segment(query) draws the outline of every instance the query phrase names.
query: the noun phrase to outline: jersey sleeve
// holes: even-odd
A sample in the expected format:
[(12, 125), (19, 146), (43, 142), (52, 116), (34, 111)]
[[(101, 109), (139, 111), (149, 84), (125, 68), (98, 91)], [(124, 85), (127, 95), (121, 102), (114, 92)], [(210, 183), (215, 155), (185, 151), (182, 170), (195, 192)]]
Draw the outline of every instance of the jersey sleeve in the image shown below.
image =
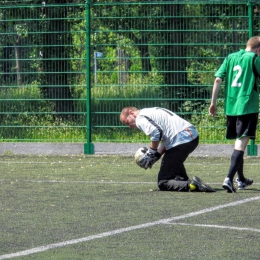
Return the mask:
[(143, 131), (146, 135), (151, 136), (154, 131), (156, 130), (156, 127), (149, 122), (144, 116), (138, 116), (138, 117), (136, 121), (136, 126), (137, 126), (139, 130)]
[(215, 74), (214, 76), (216, 77), (223, 78), (221, 79), (225, 78), (227, 69), (227, 58), (225, 58), (224, 62), (222, 64)]

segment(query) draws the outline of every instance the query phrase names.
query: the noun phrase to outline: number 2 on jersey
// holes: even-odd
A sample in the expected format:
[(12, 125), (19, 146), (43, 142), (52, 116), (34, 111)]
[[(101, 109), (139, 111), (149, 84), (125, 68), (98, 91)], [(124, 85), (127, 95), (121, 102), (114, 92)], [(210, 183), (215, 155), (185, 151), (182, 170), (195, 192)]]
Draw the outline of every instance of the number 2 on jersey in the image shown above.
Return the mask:
[(231, 86), (234, 87), (241, 87), (242, 85), (243, 84), (238, 82), (240, 75), (241, 77), (242, 72), (242, 68), (238, 65), (236, 65), (233, 69), (233, 71), (237, 71), (237, 73), (235, 79), (233, 81)]

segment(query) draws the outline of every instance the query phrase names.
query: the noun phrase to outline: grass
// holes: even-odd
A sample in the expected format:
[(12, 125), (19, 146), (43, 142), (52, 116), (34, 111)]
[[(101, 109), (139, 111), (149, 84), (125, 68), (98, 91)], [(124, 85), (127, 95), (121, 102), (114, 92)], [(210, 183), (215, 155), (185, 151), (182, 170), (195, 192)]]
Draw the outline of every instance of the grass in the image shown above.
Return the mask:
[[(161, 192), (157, 191), (156, 180), (159, 163), (155, 164), (152, 170), (144, 170), (136, 166), (132, 157), (123, 156), (17, 156), (11, 155), (0, 155), (1, 166), (0, 175), (0, 206), (1, 212), (0, 219), (1, 223), (0, 228), (0, 259), (7, 259), (6, 255), (18, 253), (16, 257), (12, 256), (8, 258), (42, 260), (89, 259), (93, 260), (116, 259), (124, 260), (131, 259), (168, 259), (259, 259), (260, 224), (258, 220), (260, 212), (259, 204), (260, 186), (258, 174), (259, 170), (259, 157), (250, 157), (245, 159), (245, 173), (247, 177), (253, 178), (255, 182), (253, 186), (244, 191), (239, 191), (235, 194), (228, 194), (222, 189), (221, 185), (229, 166), (229, 158), (208, 158), (192, 157), (187, 160), (186, 167), (190, 177), (197, 175), (216, 189), (217, 193), (193, 193)], [(87, 240), (53, 248), (49, 245), (87, 237)], [(48, 246), (45, 251), (33, 253), (30, 249)], [(163, 219), (172, 219), (164, 223), (155, 222)], [(20, 253), (28, 249), (28, 254), (23, 256)], [(233, 204), (222, 208), (218, 206)], [(130, 229), (120, 232), (122, 228)], [(237, 204), (240, 200), (245, 203)], [(187, 214), (198, 212), (193, 215)], [(211, 210), (207, 209), (219, 207)]]
[[(75, 115), (66, 114), (62, 116), (53, 112), (54, 110), (54, 103), (50, 101), (46, 100), (36, 81), (33, 85), (29, 85), (17, 87), (4, 88), (0, 89), (0, 99), (3, 104), (2, 107), (3, 112), (0, 116), (1, 125), (0, 128), (0, 142), (86, 142), (87, 131), (86, 126), (86, 93), (84, 88), (78, 87), (74, 89), (74, 108), (68, 109), (70, 111), (75, 111)], [(139, 108), (156, 106), (169, 107), (168, 101), (155, 101), (162, 96), (161, 90), (162, 78), (156, 73), (151, 73), (145, 77), (132, 76), (129, 85), (124, 85), (120, 86), (111, 84), (105, 84), (105, 81), (100, 85), (92, 89), (92, 94), (93, 98), (91, 108), (92, 113), (91, 118), (91, 139), (95, 142), (141, 142), (149, 140), (141, 131), (133, 131), (125, 127), (119, 120), (119, 116), (122, 109), (130, 104)], [(184, 114), (186, 115), (188, 120), (195, 124), (200, 134), (200, 143), (227, 143), (225, 139), (225, 124), (224, 115), (220, 116), (213, 120), (208, 114), (208, 104), (202, 105), (196, 102), (186, 101)], [(193, 109), (197, 106), (199, 107), (199, 112)], [(219, 107), (223, 107), (222, 100)], [(150, 82), (153, 82), (152, 87)]]
[[(3, 112), (0, 116), (1, 125), (0, 128), (0, 142), (87, 142), (87, 136), (86, 121), (86, 94), (84, 88), (79, 87), (74, 90), (75, 99), (74, 103), (75, 115), (66, 114), (62, 117), (53, 113), (54, 105), (52, 102), (45, 100), (44, 96), (36, 81), (35, 85), (28, 85), (20, 87), (14, 87), (0, 89), (0, 100), (3, 100)], [(93, 97), (91, 111), (95, 113), (91, 115), (91, 141), (96, 142), (148, 142), (149, 138), (140, 131), (134, 131), (124, 126), (119, 120), (119, 116), (122, 108), (129, 105), (129, 99), (133, 99), (131, 105), (142, 108), (143, 107), (161, 106), (167, 108), (169, 105), (166, 101), (156, 102), (156, 98), (160, 97), (162, 89), (159, 87), (162, 80), (160, 76), (155, 73), (151, 73), (144, 78), (132, 78), (133, 84), (125, 86), (112, 85), (95, 87), (93, 90)], [(208, 110), (209, 105), (207, 101), (201, 103), (187, 100), (182, 104), (183, 108), (179, 110), (180, 115), (195, 125), (200, 135), (200, 143), (231, 143), (225, 139), (226, 127), (226, 121), (223, 110), (224, 106), (223, 99), (218, 100), (218, 115), (214, 119), (209, 115)], [(150, 86), (151, 79), (154, 83), (153, 87)], [(259, 135), (260, 127), (257, 131), (257, 140)], [(142, 84), (138, 88), (136, 84)], [(145, 96), (147, 100), (140, 98)], [(123, 100), (116, 100), (122, 98), (123, 96)]]

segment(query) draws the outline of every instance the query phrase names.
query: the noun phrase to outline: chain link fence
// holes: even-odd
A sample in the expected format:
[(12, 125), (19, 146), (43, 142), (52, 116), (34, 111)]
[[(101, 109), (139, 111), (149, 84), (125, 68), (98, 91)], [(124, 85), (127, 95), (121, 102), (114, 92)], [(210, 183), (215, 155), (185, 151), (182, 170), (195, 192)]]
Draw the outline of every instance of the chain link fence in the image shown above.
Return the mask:
[(249, 37), (259, 34), (259, 11), (257, 2), (251, 1), (123, 1), (100, 2), (96, 1), (74, 1), (70, 4), (51, 1), (4, 1), (0, 3), (0, 26), (1, 32), (0, 43), (0, 137), (2, 141), (59, 142), (142, 142), (148, 140), (142, 133), (128, 129), (119, 120), (120, 111), (126, 106), (135, 106), (139, 108), (157, 106), (168, 108), (193, 123), (199, 131), (201, 143), (225, 143), (225, 117), (223, 113), (223, 92), (220, 93), (218, 118), (213, 119), (207, 114), (215, 72), (229, 53), (244, 48)]

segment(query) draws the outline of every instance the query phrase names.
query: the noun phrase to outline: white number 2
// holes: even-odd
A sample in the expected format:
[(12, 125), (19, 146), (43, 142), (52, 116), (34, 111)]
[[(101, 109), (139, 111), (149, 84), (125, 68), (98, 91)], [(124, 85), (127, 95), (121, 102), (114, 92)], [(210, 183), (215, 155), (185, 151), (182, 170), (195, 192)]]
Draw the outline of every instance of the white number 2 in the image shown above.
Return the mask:
[(238, 65), (236, 65), (233, 69), (233, 71), (238, 71), (234, 80), (235, 81), (233, 81), (231, 86), (234, 87), (241, 87), (242, 85), (243, 84), (238, 82), (240, 75), (241, 77), (242, 72), (242, 68)]

